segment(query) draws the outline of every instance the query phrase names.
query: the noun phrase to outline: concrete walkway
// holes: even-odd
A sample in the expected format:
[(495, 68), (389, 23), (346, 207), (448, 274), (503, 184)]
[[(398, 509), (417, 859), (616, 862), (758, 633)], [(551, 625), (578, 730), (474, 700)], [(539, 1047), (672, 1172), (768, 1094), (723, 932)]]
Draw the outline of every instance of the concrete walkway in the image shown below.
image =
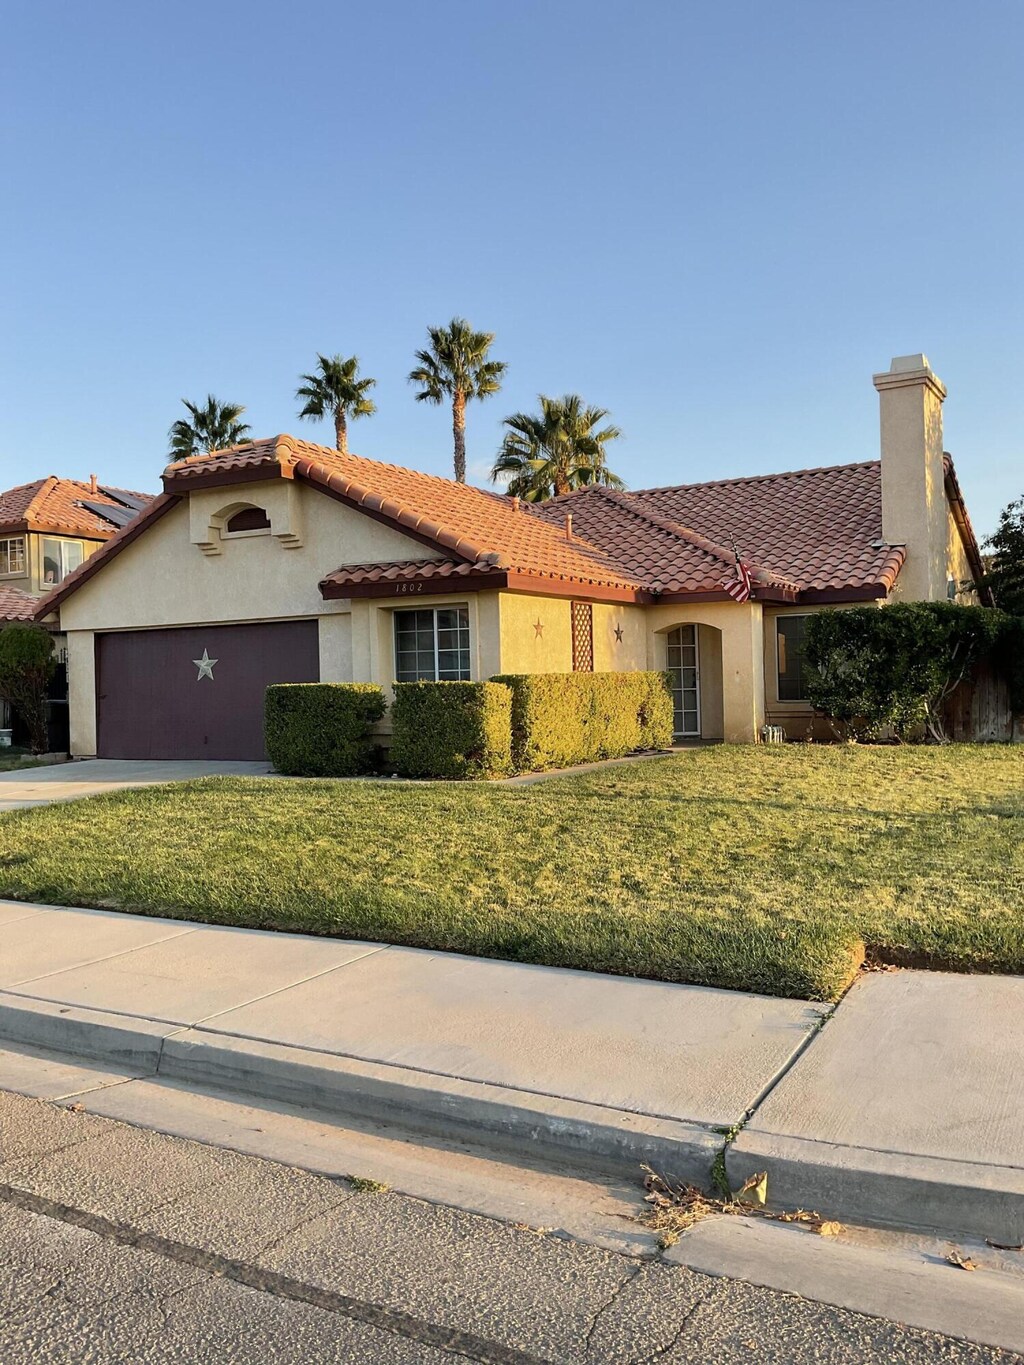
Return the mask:
[(208, 776), (265, 776), (273, 774), (267, 762), (197, 761), (164, 762), (92, 759), (0, 773), (0, 812), (76, 799), (128, 788), (191, 780)]
[(129, 1076), (158, 1077), (247, 1096), (251, 1103), (281, 1102), (323, 1115), (364, 1117), (426, 1135), (621, 1172), (648, 1163), (666, 1175), (704, 1185), (729, 1129), (747, 1121), (725, 1156), (733, 1187), (754, 1171), (768, 1170), (771, 1203), (815, 1209), (828, 1217), (1019, 1243), (1024, 1232), (1024, 979), (903, 972), (868, 975), (856, 984), (828, 1021), (823, 1007), (804, 1002), (333, 939), (235, 929), (111, 913), (0, 902), (0, 1039), (102, 1062), (117, 1084)]

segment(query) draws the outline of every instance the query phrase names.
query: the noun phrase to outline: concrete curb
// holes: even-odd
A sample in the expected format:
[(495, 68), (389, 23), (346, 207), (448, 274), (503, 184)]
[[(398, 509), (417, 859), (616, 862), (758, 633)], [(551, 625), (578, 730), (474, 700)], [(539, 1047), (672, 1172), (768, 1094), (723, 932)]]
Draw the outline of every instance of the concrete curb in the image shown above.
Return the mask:
[(330, 1117), (358, 1116), (449, 1139), (465, 1139), (500, 1152), (521, 1155), (524, 1143), (539, 1155), (545, 1153), (593, 1170), (634, 1173), (644, 1163), (677, 1180), (705, 1185), (723, 1137), (700, 1124), (665, 1119), (382, 1063), (374, 1063), (318, 1051), (53, 1003), (0, 992), (0, 1036), (10, 1040), (94, 1060), (150, 1077), (156, 1076), (236, 1094), (256, 1104), (273, 1099)]
[(942, 1158), (879, 1151), (805, 1139), (772, 1135), (745, 1129), (726, 1153), (726, 1167), (731, 1186), (736, 1189), (755, 1171), (769, 1171), (769, 1197), (772, 1208), (812, 1208), (826, 1217), (884, 1227), (915, 1229), (958, 1237), (973, 1236), (1013, 1245), (1024, 1241), (1024, 1168), (958, 1162)]
[(175, 1026), (129, 1016), (118, 1015), (19, 996), (10, 992), (0, 992), (0, 1036), (9, 1040), (110, 1064), (139, 1074), (151, 1075), (156, 1073), (164, 1038)]
[(249, 1096), (269, 1098), (330, 1114), (348, 1114), (402, 1125), (427, 1134), (468, 1139), (508, 1151), (521, 1149), (523, 1142), (565, 1156), (569, 1151), (575, 1164), (635, 1171), (642, 1162), (673, 1173), (677, 1178), (705, 1184), (722, 1139), (709, 1128), (505, 1087), (272, 1043), (194, 1029), (169, 1037), (163, 1045), (159, 1075)]

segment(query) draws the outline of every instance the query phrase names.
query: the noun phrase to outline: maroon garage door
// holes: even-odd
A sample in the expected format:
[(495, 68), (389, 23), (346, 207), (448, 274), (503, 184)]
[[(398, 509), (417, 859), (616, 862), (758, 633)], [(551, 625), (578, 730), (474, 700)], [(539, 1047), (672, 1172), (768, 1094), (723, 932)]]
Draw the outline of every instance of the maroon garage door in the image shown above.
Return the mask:
[(319, 680), (318, 622), (310, 621), (121, 632), (96, 636), (98, 756), (110, 758), (139, 759), (262, 759), (265, 755), (263, 728), (264, 689), (271, 683)]

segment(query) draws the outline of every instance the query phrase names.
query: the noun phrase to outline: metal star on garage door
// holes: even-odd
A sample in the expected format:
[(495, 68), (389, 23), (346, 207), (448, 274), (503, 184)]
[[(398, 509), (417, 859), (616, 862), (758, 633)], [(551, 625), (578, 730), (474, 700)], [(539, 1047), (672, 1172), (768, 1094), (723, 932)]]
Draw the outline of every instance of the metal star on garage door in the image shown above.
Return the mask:
[(209, 657), (208, 652), (204, 646), (203, 655), (201, 659), (196, 659), (192, 661), (198, 668), (197, 682), (207, 677), (214, 681), (213, 667), (219, 662), (216, 658), (212, 659)]

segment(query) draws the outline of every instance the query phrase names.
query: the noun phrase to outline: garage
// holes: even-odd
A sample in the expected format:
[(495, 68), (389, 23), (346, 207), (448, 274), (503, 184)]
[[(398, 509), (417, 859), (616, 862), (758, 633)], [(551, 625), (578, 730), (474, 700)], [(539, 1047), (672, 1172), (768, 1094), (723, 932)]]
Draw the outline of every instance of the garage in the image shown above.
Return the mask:
[(176, 759), (255, 760), (264, 758), (263, 709), (265, 688), (274, 683), (314, 682), (319, 680), (318, 621), (298, 621), (127, 631), (96, 635), (97, 754), (104, 758), (169, 760)]

